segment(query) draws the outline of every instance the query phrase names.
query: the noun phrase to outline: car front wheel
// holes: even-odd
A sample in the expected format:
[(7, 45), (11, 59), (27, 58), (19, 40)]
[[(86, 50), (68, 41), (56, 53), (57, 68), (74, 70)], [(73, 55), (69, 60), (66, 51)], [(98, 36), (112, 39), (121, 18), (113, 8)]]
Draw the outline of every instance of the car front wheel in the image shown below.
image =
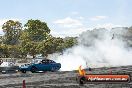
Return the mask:
[(22, 73), (26, 73), (26, 70), (21, 70)]
[(32, 67), (31, 70), (32, 74), (33, 73), (37, 71), (37, 68), (36, 67)]

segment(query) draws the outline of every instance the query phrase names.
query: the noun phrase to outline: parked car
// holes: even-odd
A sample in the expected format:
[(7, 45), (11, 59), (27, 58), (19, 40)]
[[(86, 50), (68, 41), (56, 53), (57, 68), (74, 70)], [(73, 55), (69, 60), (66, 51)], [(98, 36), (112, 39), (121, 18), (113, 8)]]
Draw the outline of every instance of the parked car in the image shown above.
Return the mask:
[(16, 73), (18, 71), (19, 67), (20, 66), (16, 66), (14, 62), (2, 62), (0, 65), (0, 72), (5, 73)]
[(39, 62), (35, 63), (25, 64), (20, 66), (19, 69), (22, 73), (26, 73), (26, 71), (31, 71), (33, 73), (39, 71), (57, 71), (61, 68), (61, 64), (60, 63), (56, 63), (55, 61), (47, 59), (43, 60), (42, 60), (38, 63)]

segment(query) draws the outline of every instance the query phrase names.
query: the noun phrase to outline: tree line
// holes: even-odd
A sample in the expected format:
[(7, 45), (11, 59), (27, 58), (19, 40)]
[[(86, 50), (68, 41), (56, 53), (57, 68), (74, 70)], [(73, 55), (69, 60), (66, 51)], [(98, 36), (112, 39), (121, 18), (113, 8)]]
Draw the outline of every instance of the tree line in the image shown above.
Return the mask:
[(77, 39), (74, 37), (67, 37), (65, 38), (55, 37), (50, 34), (50, 30), (51, 31), (48, 26), (47, 23), (40, 20), (36, 20), (30, 19), (30, 21), (29, 19), (25, 25), (24, 23), (24, 27), (19, 21), (9, 20), (2, 25), (2, 30), (3, 28), (4, 35), (0, 36), (0, 58), (26, 58), (27, 55), (29, 55), (33, 56), (33, 58), (38, 54), (42, 54), (42, 56), (48, 56), (46, 55), (51, 54), (57, 52), (62, 52), (67, 48), (69, 48), (76, 44), (77, 44)]

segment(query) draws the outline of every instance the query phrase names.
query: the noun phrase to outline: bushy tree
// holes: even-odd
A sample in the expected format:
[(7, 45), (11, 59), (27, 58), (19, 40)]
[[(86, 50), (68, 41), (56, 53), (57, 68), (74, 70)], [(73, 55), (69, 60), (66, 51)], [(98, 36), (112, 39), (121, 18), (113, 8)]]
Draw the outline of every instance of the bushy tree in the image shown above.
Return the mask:
[(20, 48), (22, 55), (29, 54), (33, 56), (34, 58), (35, 56), (35, 55), (39, 53), (40, 50), (38, 49), (39, 43), (43, 42), (41, 41), (46, 41), (50, 35), (49, 32), (50, 34), (50, 29), (48, 27), (46, 23), (39, 20), (31, 20), (33, 19), (29, 20), (28, 21), (25, 25), (26, 28), (25, 29), (22, 33), (22, 34), (20, 38), (20, 44), (21, 48)]
[(4, 38), (4, 43), (9, 45), (13, 45), (18, 44), (18, 40), (20, 36), (22, 29), (22, 24), (18, 21), (8, 20), (10, 21), (5, 22), (2, 26), (3, 32), (5, 33)]
[(30, 36), (31, 41), (35, 41), (36, 42), (44, 40), (46, 40), (48, 35), (49, 35), (50, 31), (50, 30), (46, 23), (39, 20), (31, 20), (33, 19), (29, 20), (28, 21), (25, 25), (26, 29), (25, 30), (28, 34), (29, 38)]
[(51, 54), (57, 52), (62, 52), (67, 48), (69, 48), (77, 44), (77, 39), (74, 37), (68, 37), (63, 39), (63, 38), (58, 37), (54, 37), (50, 34), (50, 30), (46, 23), (39, 20), (31, 20), (33, 19), (29, 20), (28, 21), (24, 26), (25, 29), (22, 30), (22, 24), (20, 22), (11, 20), (8, 21), (3, 24), (2, 28), (5, 34), (0, 39), (0, 57), (7, 57), (5, 58), (12, 57), (20, 57), (24, 58), (29, 54), (33, 56), (33, 58), (34, 58), (36, 54), (42, 54), (44, 56), (48, 56), (46, 55)]
[(51, 54), (57, 52), (61, 52), (63, 49), (63, 43), (64, 43), (63, 39), (58, 37), (59, 38), (53, 37), (51, 37), (45, 41), (41, 42), (39, 46), (37, 47), (41, 50), (39, 50), (42, 55), (47, 56), (49, 54)]
[(65, 38), (64, 39), (64, 49), (70, 48), (71, 47), (75, 45), (77, 45), (78, 41), (77, 43), (77, 38), (75, 37), (67, 37)]

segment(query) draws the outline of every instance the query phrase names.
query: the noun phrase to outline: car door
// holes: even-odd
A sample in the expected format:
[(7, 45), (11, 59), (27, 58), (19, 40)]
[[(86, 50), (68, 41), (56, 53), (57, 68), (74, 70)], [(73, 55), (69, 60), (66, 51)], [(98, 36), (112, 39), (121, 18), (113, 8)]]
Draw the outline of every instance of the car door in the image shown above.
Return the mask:
[(39, 69), (42, 71), (48, 71), (49, 69), (49, 61), (47, 60), (42, 60), (40, 64), (39, 62)]

